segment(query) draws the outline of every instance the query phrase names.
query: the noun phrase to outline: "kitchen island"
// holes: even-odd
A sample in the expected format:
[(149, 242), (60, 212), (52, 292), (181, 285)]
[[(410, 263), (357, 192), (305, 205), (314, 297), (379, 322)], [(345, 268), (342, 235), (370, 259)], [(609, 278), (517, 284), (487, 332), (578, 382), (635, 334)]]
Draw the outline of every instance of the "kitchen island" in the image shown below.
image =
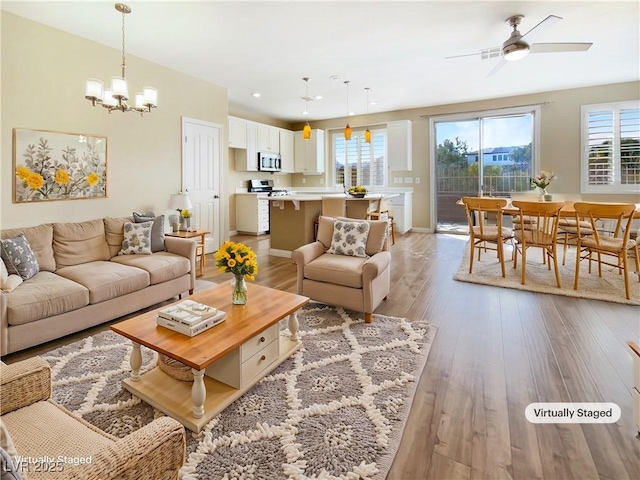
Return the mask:
[(307, 194), (295, 194), (270, 198), (270, 254), (275, 256), (290, 257), (292, 251), (303, 245), (314, 241), (314, 224), (322, 210), (322, 197), (345, 197), (347, 204), (347, 217), (365, 219), (371, 201), (380, 199), (382, 197), (388, 198), (394, 195), (368, 194), (361, 198), (357, 198), (341, 194), (329, 195)]

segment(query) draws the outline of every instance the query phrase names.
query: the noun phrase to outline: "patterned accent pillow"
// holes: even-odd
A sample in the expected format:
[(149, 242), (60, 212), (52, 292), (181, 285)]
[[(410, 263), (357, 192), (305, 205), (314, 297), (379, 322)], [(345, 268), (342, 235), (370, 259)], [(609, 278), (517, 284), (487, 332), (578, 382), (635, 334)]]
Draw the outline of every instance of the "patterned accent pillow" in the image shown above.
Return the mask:
[(335, 220), (331, 244), (327, 253), (334, 254), (367, 258), (370, 257), (365, 252), (370, 226), (368, 222), (355, 222), (339, 220)]
[(150, 221), (153, 221), (153, 224), (151, 234), (151, 246), (152, 252), (166, 251), (164, 240), (165, 242), (164, 223), (164, 215), (155, 216), (154, 212), (139, 213), (133, 212), (134, 223), (142, 223)]
[(126, 222), (124, 224), (124, 236), (121, 250), (118, 253), (118, 255), (145, 254), (151, 254), (151, 233), (153, 222), (149, 220), (149, 222), (140, 223)]
[(39, 266), (36, 258), (24, 234), (22, 233), (15, 238), (0, 240), (0, 245), (1, 249), (0, 253), (9, 274), (18, 274), (22, 279), (27, 280), (35, 275), (39, 272)]

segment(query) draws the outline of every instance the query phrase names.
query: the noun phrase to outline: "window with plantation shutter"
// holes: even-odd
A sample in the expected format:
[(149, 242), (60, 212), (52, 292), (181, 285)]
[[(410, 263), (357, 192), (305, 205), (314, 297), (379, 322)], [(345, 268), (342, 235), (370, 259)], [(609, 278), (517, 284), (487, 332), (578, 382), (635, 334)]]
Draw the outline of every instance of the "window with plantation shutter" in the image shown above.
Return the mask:
[(372, 135), (371, 143), (366, 143), (364, 137), (364, 131), (354, 131), (349, 141), (345, 140), (343, 132), (339, 131), (332, 134), (332, 148), (334, 167), (335, 185), (346, 189), (351, 186), (360, 185), (367, 187), (386, 186), (386, 129), (381, 129), (371, 130)]
[(582, 172), (581, 193), (640, 193), (640, 102), (631, 101), (608, 104), (588, 105), (582, 107)]

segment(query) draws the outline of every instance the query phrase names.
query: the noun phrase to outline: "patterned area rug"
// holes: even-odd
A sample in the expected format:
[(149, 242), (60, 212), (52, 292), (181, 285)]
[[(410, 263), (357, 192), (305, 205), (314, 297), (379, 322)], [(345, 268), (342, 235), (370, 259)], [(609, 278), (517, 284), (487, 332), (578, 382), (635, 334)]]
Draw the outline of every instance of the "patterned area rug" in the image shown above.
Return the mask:
[[(505, 268), (506, 278), (502, 278), (500, 266), (495, 251), (482, 252), (481, 261), (477, 261), (477, 250), (474, 258), (473, 273), (469, 274), (469, 244), (457, 272), (454, 276), (455, 280), (522, 290), (614, 302), (635, 305), (640, 305), (640, 283), (637, 276), (630, 272), (629, 277), (631, 300), (626, 300), (623, 276), (615, 268), (603, 266), (602, 278), (597, 275), (597, 264), (593, 264), (592, 274), (588, 273), (588, 261), (582, 261), (580, 267), (580, 278), (578, 291), (573, 289), (575, 272), (576, 248), (570, 248), (567, 253), (565, 265), (562, 265), (562, 251), (560, 246), (558, 253), (561, 288), (557, 288), (554, 271), (542, 263), (541, 249), (530, 248), (527, 254), (526, 285), (521, 285), (521, 258), (519, 254), (517, 270), (513, 268), (511, 246), (505, 246)], [(634, 260), (630, 259), (631, 270), (634, 270)]]
[[(179, 477), (185, 479), (358, 479), (384, 479), (396, 453), (418, 381), (437, 329), (426, 322), (410, 322), (405, 319), (375, 315), (371, 324), (365, 324), (361, 314), (312, 302), (298, 312), (299, 334), (304, 346), (248, 392), (211, 421), (199, 435), (187, 431), (187, 459)], [(98, 427), (121, 438), (163, 414), (121, 389), (120, 382), (129, 375), (130, 341), (112, 332), (103, 332), (42, 355), (52, 365), (53, 399)], [(143, 371), (155, 367), (157, 359), (156, 353), (143, 347)], [(283, 325), (282, 335), (289, 334)]]

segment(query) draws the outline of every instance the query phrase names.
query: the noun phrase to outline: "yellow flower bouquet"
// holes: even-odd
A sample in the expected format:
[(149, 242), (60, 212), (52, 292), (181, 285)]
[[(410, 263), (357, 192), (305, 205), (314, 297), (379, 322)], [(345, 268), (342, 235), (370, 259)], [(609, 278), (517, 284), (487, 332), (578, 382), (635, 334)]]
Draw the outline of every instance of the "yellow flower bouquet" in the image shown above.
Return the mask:
[(256, 256), (252, 249), (241, 243), (227, 241), (221, 245), (215, 255), (216, 265), (221, 272), (228, 272), (233, 273), (234, 279), (232, 282), (232, 299), (234, 304), (245, 304), (247, 299), (247, 291), (245, 282), (245, 278), (253, 281), (258, 271), (258, 265), (256, 260)]

